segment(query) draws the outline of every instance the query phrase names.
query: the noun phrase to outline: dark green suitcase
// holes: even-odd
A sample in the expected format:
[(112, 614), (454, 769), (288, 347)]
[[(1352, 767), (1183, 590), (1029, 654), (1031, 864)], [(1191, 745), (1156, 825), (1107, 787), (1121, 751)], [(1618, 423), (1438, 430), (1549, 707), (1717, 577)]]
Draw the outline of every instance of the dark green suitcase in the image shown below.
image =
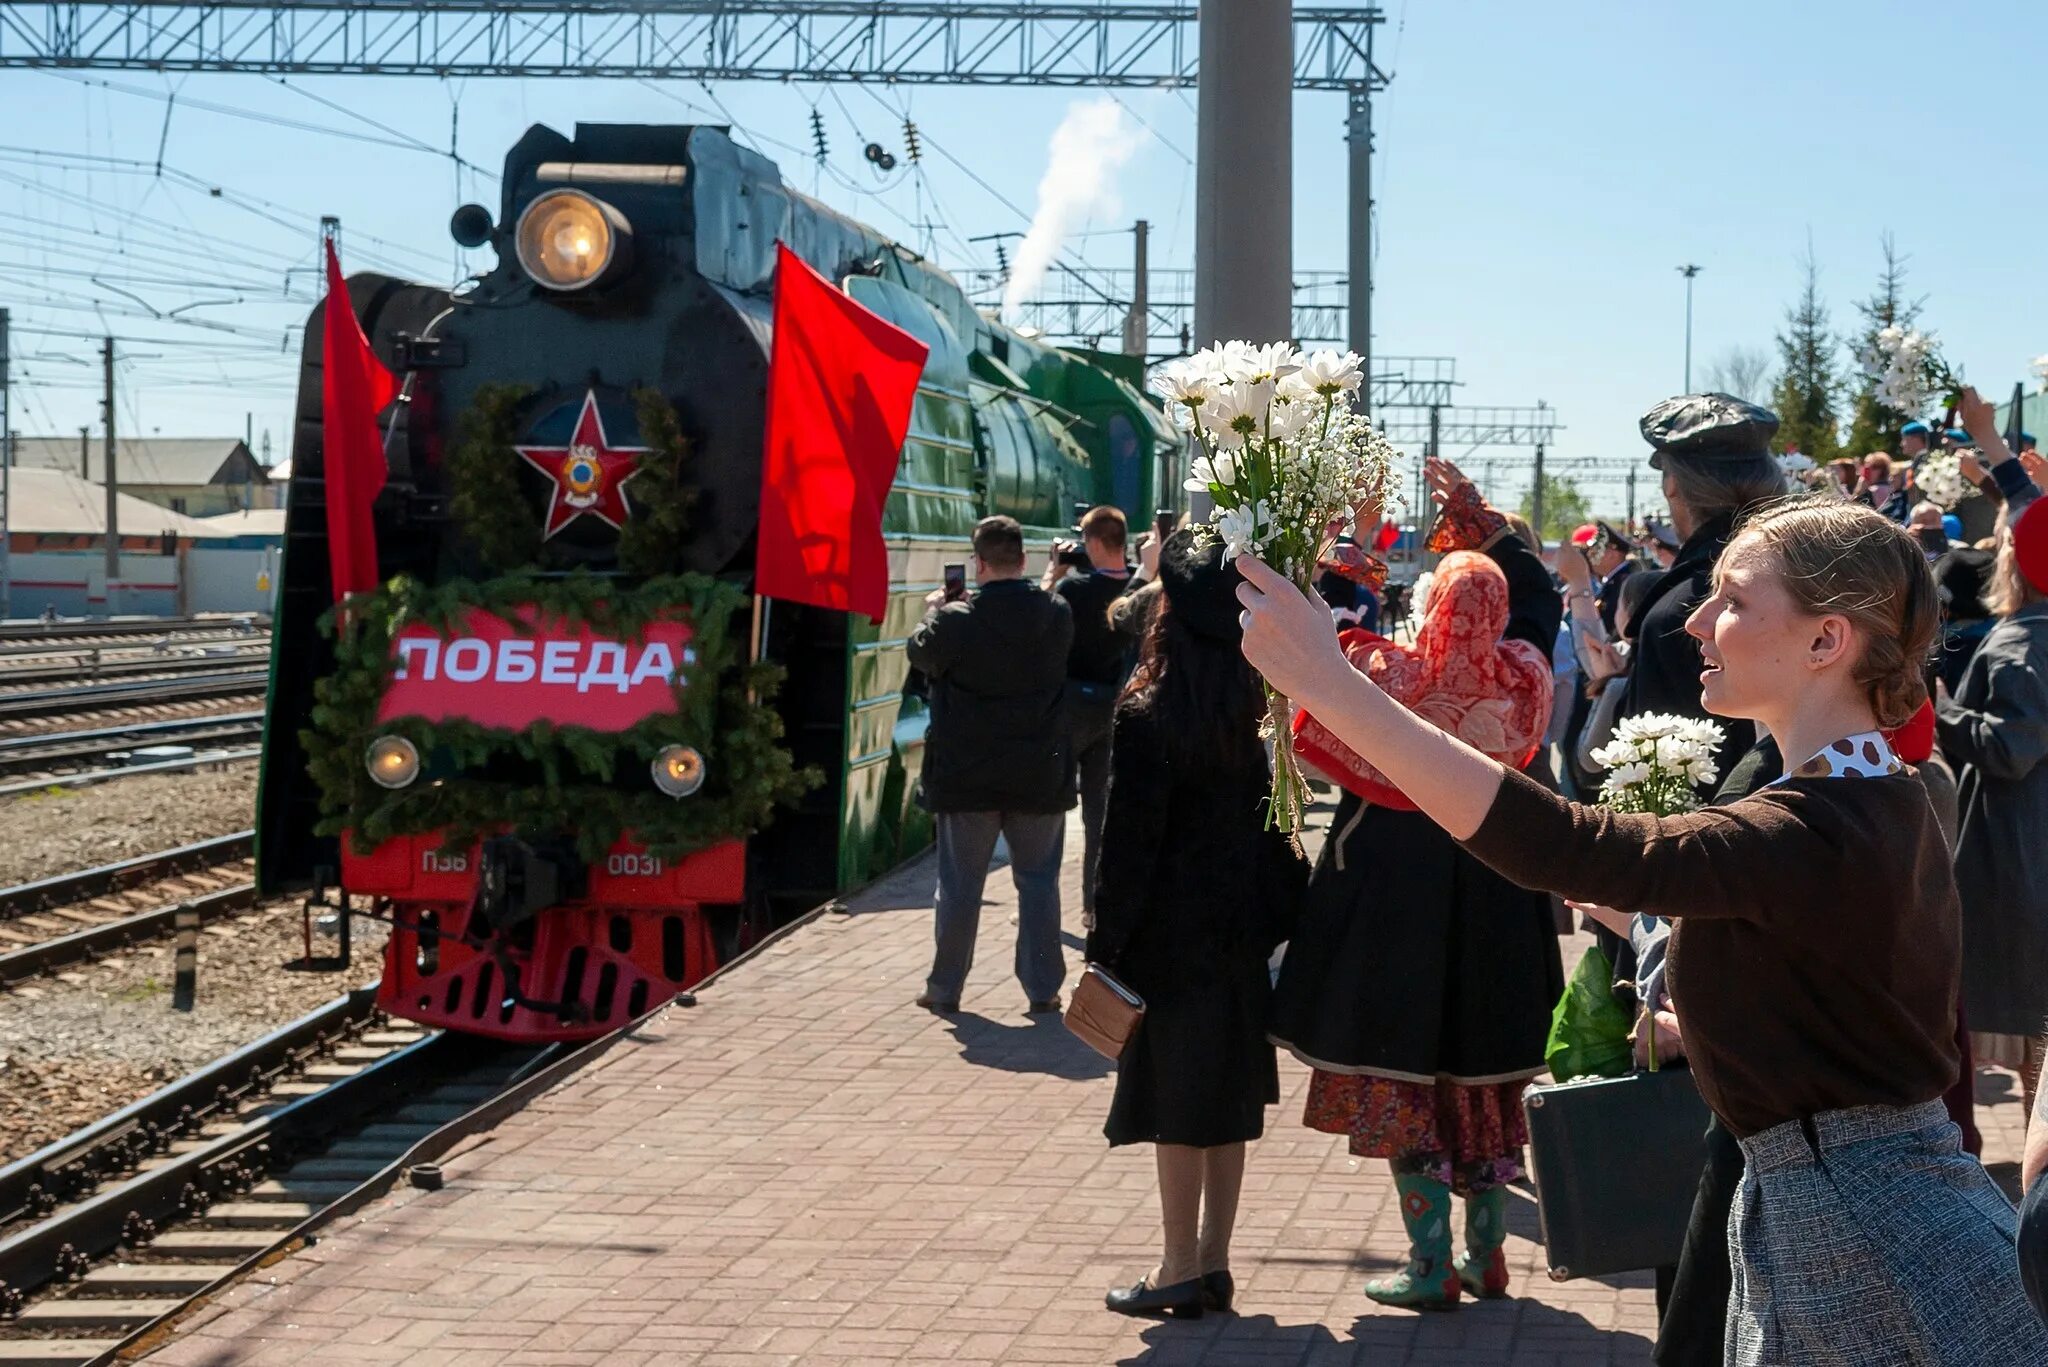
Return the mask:
[(1672, 1265), (1678, 1261), (1705, 1159), (1704, 1137), (1710, 1116), (1687, 1068), (1528, 1086), (1524, 1093), (1532, 1171), (1536, 1183), (1550, 1277), (1556, 1281)]

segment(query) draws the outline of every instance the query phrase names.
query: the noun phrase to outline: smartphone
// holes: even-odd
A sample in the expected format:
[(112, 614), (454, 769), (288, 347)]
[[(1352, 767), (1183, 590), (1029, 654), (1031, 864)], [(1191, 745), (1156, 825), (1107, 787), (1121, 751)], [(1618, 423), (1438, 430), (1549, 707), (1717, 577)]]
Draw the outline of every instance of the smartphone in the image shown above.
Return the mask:
[(1155, 537), (1161, 544), (1173, 533), (1177, 517), (1172, 509), (1161, 508), (1155, 511)]
[(947, 601), (956, 601), (964, 597), (966, 592), (966, 567), (964, 563), (952, 563), (944, 565), (943, 574), (944, 596)]

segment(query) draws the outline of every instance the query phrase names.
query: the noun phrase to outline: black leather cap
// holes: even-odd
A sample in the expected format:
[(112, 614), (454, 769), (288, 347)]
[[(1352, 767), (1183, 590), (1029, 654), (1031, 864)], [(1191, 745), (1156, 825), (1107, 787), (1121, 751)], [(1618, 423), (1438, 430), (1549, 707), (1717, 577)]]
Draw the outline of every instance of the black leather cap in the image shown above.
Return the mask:
[(1743, 460), (1771, 456), (1769, 441), (1781, 425), (1777, 416), (1768, 410), (1725, 393), (1676, 396), (1658, 403), (1644, 415), (1639, 424), (1643, 438), (1655, 448), (1650, 462), (1653, 467), (1662, 469), (1661, 456), (1666, 452), (1697, 460)]
[(1158, 579), (1175, 615), (1198, 635), (1232, 643), (1241, 641), (1240, 604), (1234, 593), (1242, 578), (1234, 564), (1224, 563), (1224, 542), (1207, 527), (1186, 527), (1175, 532), (1162, 546)]

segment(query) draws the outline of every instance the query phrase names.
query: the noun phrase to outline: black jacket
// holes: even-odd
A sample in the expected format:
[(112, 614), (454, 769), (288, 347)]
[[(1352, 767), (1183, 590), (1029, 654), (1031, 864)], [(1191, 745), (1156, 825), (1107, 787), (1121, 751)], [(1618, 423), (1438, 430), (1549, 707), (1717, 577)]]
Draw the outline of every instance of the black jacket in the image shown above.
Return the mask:
[(1711, 594), (1711, 578), (1714, 565), (1732, 536), (1733, 514), (1707, 521), (1687, 538), (1673, 564), (1653, 586), (1631, 623), (1631, 637), (1635, 642), (1628, 684), (1616, 720), (1652, 713), (1715, 721), (1726, 737), (1716, 756), (1718, 772), (1724, 775), (1755, 742), (1754, 726), (1746, 720), (1712, 717), (1702, 708), (1700, 675), (1703, 665), (1699, 643), (1685, 632), (1685, 623), (1695, 609)]
[(1598, 615), (1609, 638), (1613, 639), (1616, 633), (1616, 617), (1626, 579), (1640, 568), (1634, 560), (1625, 560), (1600, 586), (1595, 596)]
[(965, 601), (948, 603), (929, 614), (908, 639), (908, 660), (930, 680), (931, 718), (922, 770), (923, 803), (934, 812), (985, 811), (1058, 812), (1073, 806), (1073, 768), (1062, 711), (1062, 695), (1074, 625), (1067, 603), (1022, 579), (990, 582)]

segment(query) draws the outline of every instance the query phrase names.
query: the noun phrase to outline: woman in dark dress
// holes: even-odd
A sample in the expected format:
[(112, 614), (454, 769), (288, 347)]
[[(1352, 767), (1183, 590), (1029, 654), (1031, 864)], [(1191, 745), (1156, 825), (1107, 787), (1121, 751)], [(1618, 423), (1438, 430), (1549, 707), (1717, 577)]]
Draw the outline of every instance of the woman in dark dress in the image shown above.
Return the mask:
[(1276, 1058), (1263, 1030), (1271, 985), (1267, 962), (1292, 917), (1307, 871), (1282, 834), (1264, 828), (1270, 774), (1258, 730), (1265, 703), (1258, 681), (1239, 653), (1235, 569), (1223, 562), (1221, 542), (1189, 528), (1167, 539), (1159, 565), (1163, 595), (1114, 723), (1109, 794), (1098, 865), (1096, 923), (1087, 943), (1087, 958), (1108, 968), (1146, 1001), (1146, 1013), (1121, 1058), (1105, 1134), (1112, 1145), (1155, 1144), (1165, 1249), (1158, 1268), (1131, 1287), (1110, 1292), (1106, 1304), (1123, 1313), (1198, 1317), (1204, 1308), (1227, 1309), (1233, 1290), (1227, 1261), (1247, 1143), (1263, 1134), (1264, 1108), (1278, 1100)]
[[(1352, 1155), (1390, 1160), (1411, 1245), (1407, 1267), (1364, 1288), (1380, 1303), (1428, 1309), (1453, 1308), (1464, 1290), (1485, 1298), (1506, 1294), (1505, 1185), (1519, 1176), (1527, 1133), (1519, 1094), (1545, 1066), (1546, 1031), (1563, 983), (1550, 898), (1514, 885), (1461, 849), (1393, 785), (1305, 714), (1297, 730), (1304, 756), (1346, 788), (1277, 984), (1271, 1036), (1313, 1069), (1303, 1123), (1348, 1138)], [(1431, 471), (1448, 508), (1431, 549), (1450, 550), (1433, 577), (1412, 650), (1362, 632), (1344, 633), (1347, 658), (1405, 705), (1517, 770), (1529, 765), (1550, 716), (1552, 675), (1546, 646), (1558, 627), (1560, 603), (1539, 560), (1447, 462)], [(1452, 1259), (1451, 1195), (1464, 1198), (1467, 1252)]]

